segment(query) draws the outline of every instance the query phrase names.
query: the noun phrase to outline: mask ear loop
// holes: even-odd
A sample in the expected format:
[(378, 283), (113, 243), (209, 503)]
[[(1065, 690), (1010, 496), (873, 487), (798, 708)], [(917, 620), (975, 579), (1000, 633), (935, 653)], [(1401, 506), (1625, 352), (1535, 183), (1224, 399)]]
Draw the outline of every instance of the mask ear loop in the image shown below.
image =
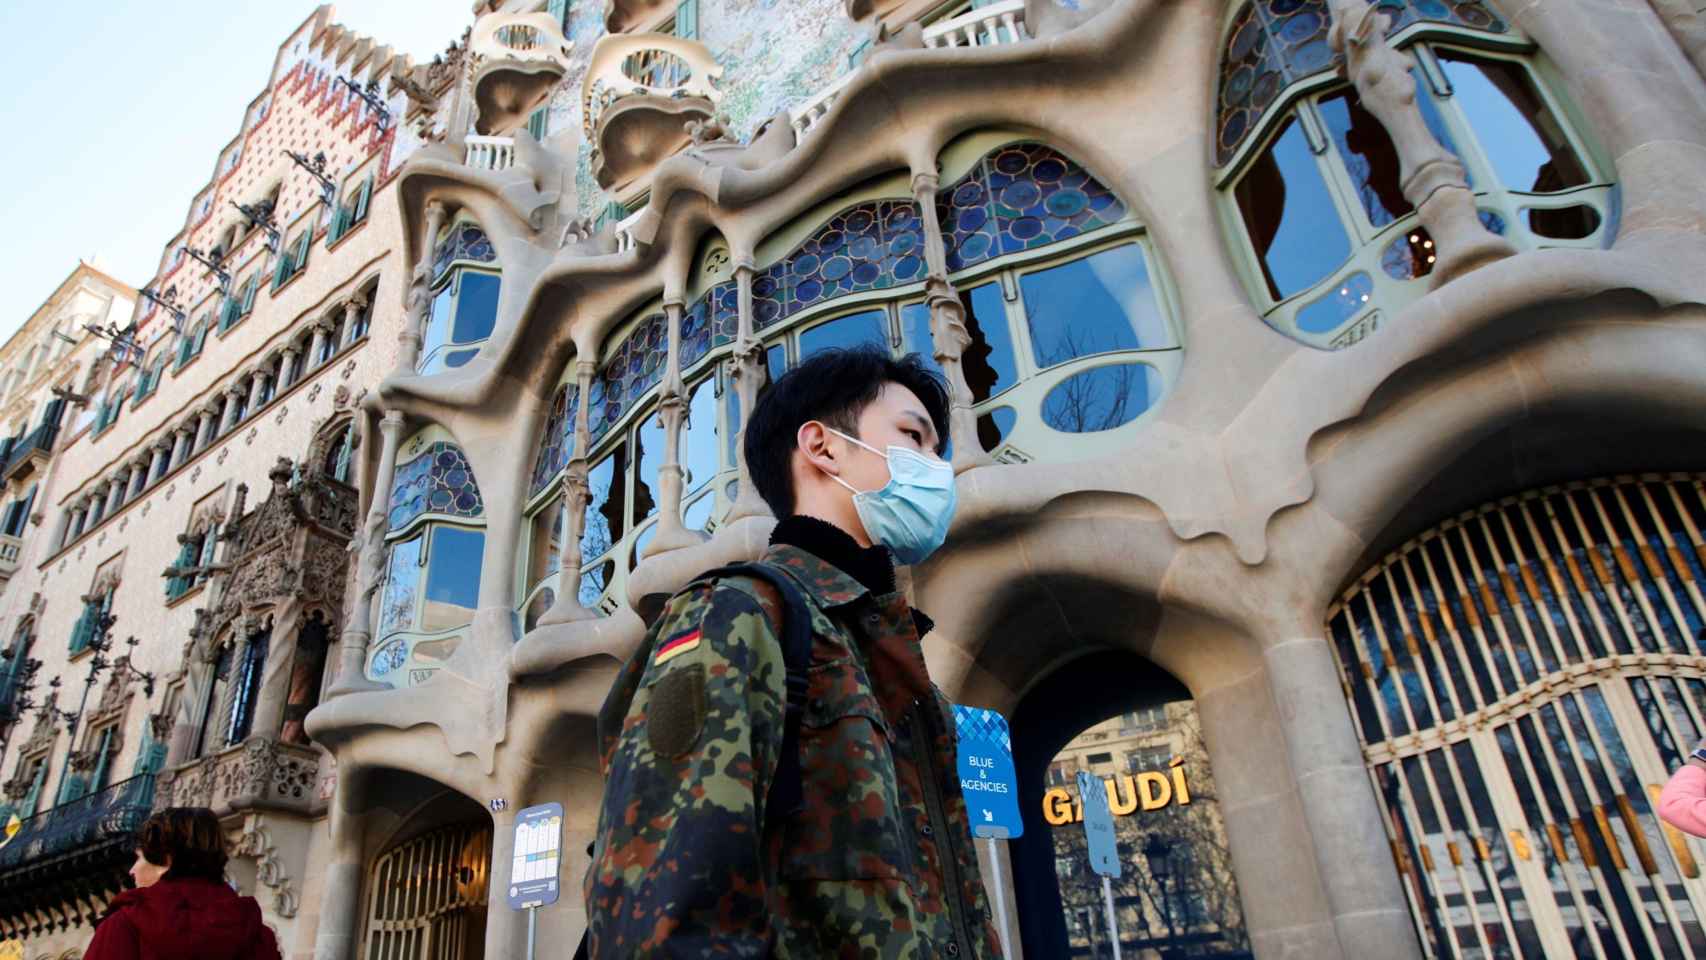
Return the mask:
[[(838, 430), (825, 424), (825, 429), (829, 432), (872, 453), (887, 459), (886, 455), (865, 443)], [(857, 496), (868, 492), (858, 490), (837, 475), (825, 471), (826, 475)]]

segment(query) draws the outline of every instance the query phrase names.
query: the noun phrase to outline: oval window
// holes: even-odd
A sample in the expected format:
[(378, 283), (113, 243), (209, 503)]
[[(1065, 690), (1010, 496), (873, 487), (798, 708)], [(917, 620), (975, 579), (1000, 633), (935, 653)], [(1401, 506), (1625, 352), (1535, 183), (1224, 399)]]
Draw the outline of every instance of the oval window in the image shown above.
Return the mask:
[(1160, 373), (1148, 364), (1129, 363), (1096, 367), (1073, 374), (1054, 386), (1042, 401), (1042, 417), (1049, 426), (1061, 432), (1086, 433), (1109, 430), (1130, 422), (1146, 411), (1159, 396), (1163, 385)]

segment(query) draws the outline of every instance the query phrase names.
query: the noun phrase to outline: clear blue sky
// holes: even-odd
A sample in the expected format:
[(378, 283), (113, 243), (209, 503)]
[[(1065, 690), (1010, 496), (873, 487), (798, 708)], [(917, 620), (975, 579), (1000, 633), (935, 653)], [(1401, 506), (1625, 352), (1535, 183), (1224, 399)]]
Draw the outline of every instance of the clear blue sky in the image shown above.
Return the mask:
[[(9, 37), (0, 67), (0, 129), (7, 131), (7, 148), (0, 151), (0, 202), (10, 237), (0, 258), (0, 340), (11, 335), (83, 258), (130, 284), (146, 284), (166, 243), (182, 225), (194, 193), (210, 179), (219, 150), (239, 132), (247, 104), (263, 89), (279, 45), (317, 6), (304, 0), (170, 0), (166, 2), (40, 3), (0, 0), (0, 36)], [(424, 63), (472, 23), (473, 0), (346, 0), (335, 5), (334, 20)]]

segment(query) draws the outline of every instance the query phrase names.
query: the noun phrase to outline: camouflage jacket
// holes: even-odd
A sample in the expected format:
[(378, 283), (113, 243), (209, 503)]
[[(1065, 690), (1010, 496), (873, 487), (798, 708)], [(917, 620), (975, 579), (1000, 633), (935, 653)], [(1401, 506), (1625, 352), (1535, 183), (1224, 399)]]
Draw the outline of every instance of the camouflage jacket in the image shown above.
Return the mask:
[(742, 577), (694, 585), (674, 597), (614, 686), (598, 722), (606, 787), (586, 889), (591, 958), (677, 957), (887, 958), (1000, 956), (956, 773), (954, 724), (945, 697), (929, 682), (915, 621), (902, 593), (876, 596), (848, 575), (799, 547), (776, 544), (763, 559), (796, 579), (812, 612), (813, 653), (800, 737), (803, 807), (791, 817), (766, 818), (765, 803), (782, 744), (785, 672), (779, 634), (784, 606), (772, 585)]

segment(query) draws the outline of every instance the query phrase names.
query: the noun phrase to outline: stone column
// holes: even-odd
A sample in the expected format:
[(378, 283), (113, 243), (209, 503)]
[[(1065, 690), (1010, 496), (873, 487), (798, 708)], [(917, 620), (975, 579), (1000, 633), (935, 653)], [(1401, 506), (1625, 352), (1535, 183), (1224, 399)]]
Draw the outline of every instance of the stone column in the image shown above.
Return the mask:
[(361, 311), (366, 305), (365, 299), (358, 296), (345, 303), (344, 309), (342, 335), (339, 346), (340, 350), (352, 344), (355, 339), (354, 333), (357, 320)]
[[(180, 425), (172, 431), (172, 444), (170, 452), (170, 464), (174, 466), (183, 464), (189, 454), (189, 447), (194, 444), (191, 428)], [(168, 470), (172, 469), (169, 465)]]
[(245, 397), (245, 392), (240, 383), (233, 383), (226, 391), (227, 399), (223, 421), (219, 433), (223, 435), (230, 432), (239, 422), (239, 404)]
[(974, 399), (965, 377), (962, 360), (964, 350), (972, 342), (965, 322), (965, 308), (956, 290), (947, 278), (944, 241), (941, 233), (935, 201), (939, 180), (935, 171), (914, 172), (912, 180), (913, 194), (919, 209), (928, 271), (926, 282), (926, 302), (929, 308), (933, 355), (947, 382), (949, 401), (949, 432), (953, 447), (951, 460), (956, 474), (973, 467), (992, 462), (979, 441), (973, 409)]
[(110, 516), (122, 506), (129, 481), (130, 469), (127, 468), (116, 477), (108, 482), (106, 508), (104, 512), (104, 516)]
[(216, 409), (210, 406), (199, 413), (195, 440), (192, 444), (191, 453), (204, 449), (217, 435), (218, 422)]
[(748, 517), (763, 517), (772, 515), (769, 508), (752, 484), (745, 452), (744, 435), (756, 403), (758, 393), (766, 382), (768, 375), (763, 344), (755, 337), (752, 295), (755, 266), (750, 255), (742, 253), (736, 262), (738, 316), (736, 345), (733, 358), (734, 374), (741, 420), (735, 441), (738, 472), (738, 493), (725, 524)]
[(1267, 643), (1264, 653), (1268, 674), (1323, 883), (1343, 957), (1419, 958), (1421, 953), (1378, 806), (1346, 704), (1329, 644), (1323, 637), (1304, 634)]
[(312, 334), (307, 361), (307, 368), (311, 369), (319, 365), (321, 353), (329, 331), (323, 323), (317, 321), (312, 328)]
[(559, 589), (552, 605), (539, 619), (540, 626), (595, 618), (597, 614), (583, 606), (578, 599), (583, 558), (581, 544), (585, 526), (585, 512), (590, 500), (589, 477), (590, 418), (586, 400), (597, 363), (588, 359), (577, 359), (575, 367), (577, 396), (573, 454), (567, 466), (562, 484), (565, 517), (560, 559)]
[(161, 439), (156, 445), (158, 459), (154, 472), (150, 473), (153, 478), (152, 482), (157, 481), (170, 471), (176, 462), (175, 457), (177, 450), (179, 434), (175, 429)]
[(281, 391), (292, 385), (295, 381), (291, 379), (291, 373), (297, 354), (295, 346), (288, 346), (281, 352), (277, 383)]
[[(382, 584), (387, 555), (384, 539), (387, 529), (387, 510), (404, 423), (401, 411), (387, 410), (377, 425), (382, 437), (378, 467), (366, 516), (361, 530), (352, 541), (350, 549), (357, 552), (357, 587), (340, 641), (337, 679), (327, 694), (328, 698), (362, 690), (387, 689), (385, 685), (373, 683), (365, 677), (365, 663), (372, 634), (372, 599)], [(371, 418), (364, 418), (365, 442), (371, 442)]]
[(659, 398), (659, 411), (665, 435), (664, 459), (659, 469), (659, 517), (656, 533), (647, 552), (653, 555), (705, 542), (703, 534), (685, 528), (680, 514), (685, 475), (679, 459), (681, 432), (689, 410), (680, 371), (680, 328), (684, 305), (680, 297), (671, 297), (664, 302), (667, 320), (667, 344), (666, 367)]
[[(321, 912), (315, 935), (313, 960), (350, 960), (361, 955), (358, 940), (363, 908), (367, 901), (362, 894), (364, 832), (365, 822), (363, 816), (348, 809), (356, 801), (344, 772), (353, 765), (339, 757), (340, 783), (329, 804), (328, 829), (330, 846), (325, 867)], [(501, 869), (494, 859), (494, 868)]]
[(436, 240), (447, 216), (448, 211), (444, 203), (438, 200), (432, 200), (427, 203), (425, 210), (425, 235), (420, 248), (421, 254), (416, 266), (425, 268), (430, 277)]
[[(151, 450), (149, 454), (143, 455), (133, 462), (126, 497), (131, 500), (147, 489), (152, 480), (152, 468), (157, 455), (157, 451)], [(140, 476), (141, 482), (140, 486), (137, 481)]]
[(418, 363), (424, 339), (424, 328), (427, 322), (431, 298), (426, 266), (417, 267), (406, 295), (405, 314), (403, 327), (399, 334), (400, 346), (394, 373), (413, 374)]
[(266, 374), (262, 369), (253, 370), (249, 377), (250, 388), (248, 393), (247, 410), (250, 415), (259, 410), (265, 403)]
[(1463, 165), (1432, 135), (1416, 102), (1416, 84), (1410, 56), (1393, 49), (1385, 37), (1389, 19), (1364, 0), (1331, 0), (1332, 26), (1328, 42), (1346, 57), (1345, 71), (1365, 107), (1386, 129), (1398, 154), (1402, 195), (1416, 208), (1418, 218), (1434, 241), (1437, 260), (1428, 280), (1432, 290), (1476, 268), (1516, 253), (1514, 246), (1482, 225)]

